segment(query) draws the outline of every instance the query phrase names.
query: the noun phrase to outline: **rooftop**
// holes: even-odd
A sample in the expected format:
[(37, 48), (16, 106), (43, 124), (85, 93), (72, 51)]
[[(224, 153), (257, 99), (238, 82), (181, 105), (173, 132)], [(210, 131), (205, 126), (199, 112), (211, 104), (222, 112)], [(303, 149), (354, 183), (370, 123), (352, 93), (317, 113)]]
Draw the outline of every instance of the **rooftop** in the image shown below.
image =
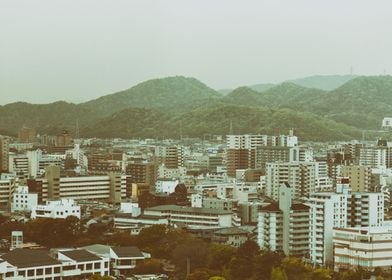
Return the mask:
[(129, 247), (112, 247), (112, 249), (116, 255), (120, 258), (144, 258), (144, 256), (142, 252), (136, 247), (132, 246), (127, 246)]
[(169, 211), (186, 213), (205, 214), (232, 214), (232, 212), (230, 211), (216, 209), (206, 208), (202, 208), (190, 207), (174, 205), (159, 205), (161, 206), (157, 206), (145, 209), (145, 211)]
[(62, 251), (58, 252), (68, 257), (69, 258), (78, 262), (91, 261), (98, 261), (102, 259), (88, 251), (81, 249), (77, 249), (79, 250)]
[(15, 249), (3, 255), (2, 254), (2, 259), (15, 266), (19, 268), (34, 267), (41, 266), (60, 265), (61, 263), (57, 260), (49, 256), (49, 251), (30, 249)]

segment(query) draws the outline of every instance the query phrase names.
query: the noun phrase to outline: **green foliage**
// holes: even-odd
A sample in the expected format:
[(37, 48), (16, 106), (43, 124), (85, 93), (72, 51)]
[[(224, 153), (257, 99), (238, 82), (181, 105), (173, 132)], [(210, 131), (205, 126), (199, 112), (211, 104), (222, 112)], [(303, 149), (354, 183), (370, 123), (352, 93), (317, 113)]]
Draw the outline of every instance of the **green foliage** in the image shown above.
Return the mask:
[(231, 259), (235, 256), (236, 250), (234, 247), (226, 245), (214, 244), (210, 244), (209, 249), (208, 260), (208, 264), (209, 268), (219, 270), (221, 270), (230, 263)]
[(189, 263), (190, 269), (191, 272), (199, 268), (206, 267), (208, 258), (208, 247), (206, 243), (202, 240), (193, 238), (189, 238), (182, 243), (177, 246), (173, 251), (171, 260), (175, 264), (177, 268), (183, 271), (186, 271), (187, 263)]
[(255, 270), (255, 278), (261, 280), (269, 280), (271, 277), (271, 272), (274, 267), (278, 267), (281, 263), (284, 258), (285, 257), (283, 253), (279, 252), (266, 251), (259, 255), (254, 259), (255, 267), (254, 272)]
[(346, 140), (361, 137), (362, 129), (378, 130), (383, 117), (389, 115), (392, 110), (392, 76), (382, 77), (358, 77), (331, 91), (303, 87), (289, 81), (258, 92), (248, 87), (241, 87), (224, 96), (193, 78), (175, 77), (147, 81), (122, 92), (109, 95), (81, 104), (59, 102), (43, 105), (35, 105), (21, 102), (0, 106), (1, 132), (15, 134), (24, 125), (36, 128), (38, 133), (56, 134), (63, 128), (74, 131), (78, 119), (82, 137), (121, 138), (150, 137), (180, 137), (180, 126), (184, 135), (201, 138), (205, 134), (227, 134), (232, 119), (235, 133), (278, 133), (294, 127), (302, 140)]
[(230, 263), (229, 267), (230, 271), (230, 275), (231, 279), (240, 279), (238, 280), (247, 279), (251, 279), (249, 278), (253, 275), (254, 267), (253, 262), (247, 258), (235, 257)]
[(162, 267), (159, 259), (148, 259), (143, 262), (139, 262), (136, 267), (134, 271), (135, 274), (158, 274), (163, 272), (162, 269)]
[(56, 219), (42, 218), (29, 221), (26, 225), (26, 235), (27, 239), (31, 240), (40, 244), (44, 246), (51, 247), (56, 247), (69, 246), (73, 244), (76, 238), (78, 238), (82, 231), (79, 219), (73, 216), (70, 216), (65, 219)]
[(278, 267), (274, 268), (273, 267), (271, 274), (271, 278), (269, 279), (274, 280), (287, 280), (289, 279), (286, 273), (285, 272), (285, 271)]
[(241, 244), (240, 246), (237, 250), (237, 257), (241, 258), (245, 258), (252, 259), (258, 255), (259, 255), (260, 249), (259, 245), (254, 241), (252, 240), (248, 240)]

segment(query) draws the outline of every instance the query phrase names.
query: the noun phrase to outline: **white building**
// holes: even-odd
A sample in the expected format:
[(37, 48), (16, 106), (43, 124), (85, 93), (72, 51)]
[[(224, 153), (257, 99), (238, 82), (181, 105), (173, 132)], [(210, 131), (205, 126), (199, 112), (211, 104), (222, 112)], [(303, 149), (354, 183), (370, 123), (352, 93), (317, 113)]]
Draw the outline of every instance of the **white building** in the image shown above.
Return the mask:
[(390, 117), (384, 117), (384, 118), (382, 122), (382, 128), (385, 129), (392, 129), (392, 118)]
[(335, 270), (346, 269), (353, 269), (359, 267), (359, 266), (367, 270), (374, 270), (375, 268), (390, 269), (392, 266), (392, 225), (387, 226), (351, 228), (335, 228), (333, 232), (334, 258)]
[(275, 162), (271, 163), (267, 163), (266, 168), (266, 186), (267, 196), (268, 196), (277, 201), (278, 201), (279, 197), (279, 189), (281, 185), (287, 182), (292, 188), (292, 193), (293, 199), (299, 199), (310, 196), (308, 195), (314, 192), (316, 187), (316, 178), (319, 176), (316, 172), (316, 166), (319, 164), (315, 162)]
[(372, 168), (382, 168), (387, 166), (387, 148), (383, 147), (375, 146), (368, 146), (366, 147), (361, 147), (360, 150), (359, 160), (359, 164), (363, 166), (368, 166)]
[(323, 192), (311, 194), (308, 202), (311, 209), (310, 214), (310, 256), (312, 263), (319, 264), (330, 264), (333, 260), (333, 244), (332, 240), (333, 228), (342, 228), (354, 226), (379, 226), (383, 224), (384, 218), (384, 198), (383, 193), (351, 193), (348, 178), (341, 178), (336, 188), (336, 192)]
[(159, 179), (156, 181), (156, 185), (155, 187), (156, 193), (160, 193), (169, 194), (176, 192), (175, 191), (176, 186), (179, 184), (179, 180), (163, 179)]
[(55, 201), (47, 201), (46, 205), (37, 205), (32, 208), (31, 217), (32, 219), (39, 218), (56, 218), (65, 219), (70, 216), (74, 216), (80, 219), (81, 215), (81, 211), (80, 206), (76, 204), (74, 200), (70, 199), (62, 199)]
[(232, 219), (233, 213), (229, 211), (214, 209), (196, 208), (173, 205), (162, 205), (160, 206), (153, 207), (144, 209), (144, 215), (149, 216), (153, 216), (168, 219), (170, 225), (182, 224), (190, 228), (195, 228), (204, 229), (213, 228), (232, 227)]
[(258, 231), (258, 243), (260, 248), (275, 251), (282, 250), (286, 255), (303, 257), (307, 255), (309, 251), (309, 207), (300, 203), (293, 203), (292, 200), (291, 187), (287, 184), (283, 184), (280, 190), (279, 203), (272, 203), (264, 207), (259, 211), (257, 233)]
[(120, 212), (123, 213), (130, 214), (133, 216), (139, 216), (141, 213), (141, 209), (138, 204), (137, 202), (121, 202), (120, 207)]
[(203, 200), (203, 196), (201, 194), (195, 193), (197, 194), (191, 194), (191, 207), (196, 208), (202, 208)]
[(38, 202), (38, 194), (36, 193), (29, 193), (29, 190), (27, 186), (18, 186), (17, 190), (13, 193), (13, 201), (11, 207), (11, 212), (19, 211), (30, 212), (31, 212), (33, 207), (37, 206)]

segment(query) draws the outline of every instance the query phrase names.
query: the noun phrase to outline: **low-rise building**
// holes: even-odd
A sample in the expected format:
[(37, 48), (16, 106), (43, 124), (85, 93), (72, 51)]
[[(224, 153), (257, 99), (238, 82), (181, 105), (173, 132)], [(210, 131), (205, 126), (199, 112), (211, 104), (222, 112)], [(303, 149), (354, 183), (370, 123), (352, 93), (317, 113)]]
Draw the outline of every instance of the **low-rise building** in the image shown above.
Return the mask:
[(350, 228), (335, 228), (333, 232), (334, 258), (335, 270), (346, 269), (352, 269), (360, 267), (370, 270), (374, 270), (376, 268), (387, 269), (389, 270), (392, 266), (392, 225), (387, 226)]
[(159, 206), (148, 208), (144, 210), (144, 215), (154, 216), (168, 219), (169, 225), (181, 224), (186, 226), (190, 228), (215, 228), (232, 227), (232, 219), (233, 213), (230, 211), (213, 209), (201, 208), (195, 208), (183, 206), (171, 205), (162, 205)]
[(76, 204), (74, 200), (68, 199), (64, 199), (60, 200), (54, 201), (49, 201), (44, 205), (37, 205), (32, 208), (31, 217), (32, 219), (39, 218), (56, 218), (65, 219), (70, 216), (74, 216), (80, 219), (81, 215), (81, 211), (80, 206)]
[(11, 207), (11, 212), (20, 211), (27, 212), (31, 212), (33, 207), (37, 206), (38, 202), (38, 197), (37, 193), (31, 193), (29, 192), (29, 188), (26, 186), (18, 186), (17, 190), (13, 194), (13, 201)]

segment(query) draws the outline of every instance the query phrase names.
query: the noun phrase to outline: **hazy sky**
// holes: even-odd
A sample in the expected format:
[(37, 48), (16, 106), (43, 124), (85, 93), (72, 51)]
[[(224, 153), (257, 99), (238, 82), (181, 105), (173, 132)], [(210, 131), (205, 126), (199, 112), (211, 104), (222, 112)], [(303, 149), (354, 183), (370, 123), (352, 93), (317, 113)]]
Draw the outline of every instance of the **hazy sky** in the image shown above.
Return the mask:
[(0, 105), (19, 100), (37, 103), (44, 103), (60, 100), (83, 101), (131, 87), (139, 82), (153, 78), (177, 75), (192, 76), (217, 89), (257, 83), (274, 82), (316, 74), (348, 74), (352, 65), (355, 74), (381, 74), (385, 69), (387, 73), (392, 73), (392, 1), (330, 0), (242, 1), (216, 0), (175, 1), (167, 0), (68, 0), (6, 1), (0, 0)]

